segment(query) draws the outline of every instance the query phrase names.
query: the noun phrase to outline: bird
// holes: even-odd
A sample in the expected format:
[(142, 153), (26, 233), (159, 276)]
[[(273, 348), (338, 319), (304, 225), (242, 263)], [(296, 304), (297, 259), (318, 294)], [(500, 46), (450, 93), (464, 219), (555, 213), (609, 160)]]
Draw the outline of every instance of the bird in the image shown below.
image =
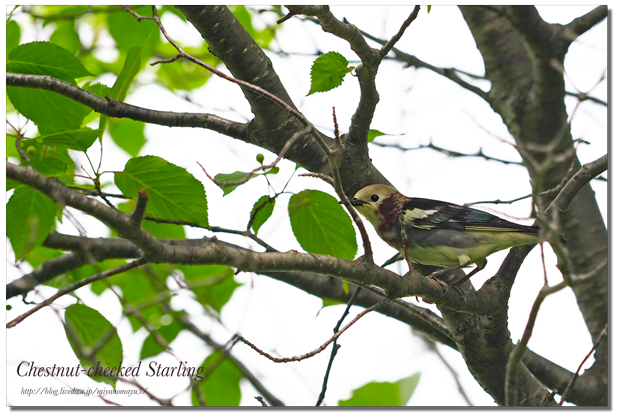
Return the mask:
[[(525, 226), (514, 223), (480, 210), (437, 200), (407, 197), (391, 186), (380, 184), (373, 184), (360, 189), (349, 201), (373, 226), (380, 237), (404, 256), (408, 256), (411, 262), (444, 268), (434, 272), (433, 276), (475, 264), (476, 268), (464, 277), (450, 283), (453, 286), (459, 286), (486, 266), (487, 261), (486, 257), (501, 250), (517, 246), (536, 244), (539, 240), (539, 228), (535, 226)], [(406, 241), (404, 240), (401, 221), (405, 224)], [(404, 243), (408, 252), (404, 252)]]

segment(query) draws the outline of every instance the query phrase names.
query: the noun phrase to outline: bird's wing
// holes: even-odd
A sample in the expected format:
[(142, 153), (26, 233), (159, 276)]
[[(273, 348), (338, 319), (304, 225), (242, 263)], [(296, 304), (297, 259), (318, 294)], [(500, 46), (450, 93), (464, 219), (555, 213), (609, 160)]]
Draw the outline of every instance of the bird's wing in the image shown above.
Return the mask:
[(538, 227), (524, 226), (510, 222), (486, 212), (472, 208), (435, 200), (416, 198), (411, 198), (403, 207), (405, 222), (413, 227), (421, 229), (479, 230), (492, 231), (508, 231), (530, 233), (538, 233)]

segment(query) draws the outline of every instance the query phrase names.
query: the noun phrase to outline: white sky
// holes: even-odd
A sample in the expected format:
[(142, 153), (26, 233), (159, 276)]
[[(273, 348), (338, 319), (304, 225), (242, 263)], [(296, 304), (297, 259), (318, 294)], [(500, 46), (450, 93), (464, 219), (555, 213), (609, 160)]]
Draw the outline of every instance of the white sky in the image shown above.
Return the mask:
[[(377, 139), (407, 146), (426, 145), (431, 137), (438, 146), (473, 154), (482, 147), (487, 155), (519, 161), (517, 152), (488, 133), (511, 140), (499, 117), (479, 98), (427, 70), (401, 69), (403, 65), (387, 59), (380, 68), (377, 84), (381, 99), (371, 127), (389, 133), (405, 135)], [(308, 352), (324, 342), (344, 309), (342, 305), (321, 310), (320, 300), (276, 280), (243, 273), (236, 279), (243, 284), (220, 314), (224, 327), (211, 320), (199, 305), (182, 296), (173, 300), (175, 306), (197, 315), (197, 323), (222, 344), (237, 331), (263, 349), (284, 357)], [(406, 325), (378, 314), (369, 314), (340, 338), (341, 347), (331, 373), (326, 404), (334, 407), (340, 399), (348, 399), (352, 390), (372, 381), (395, 381), (421, 371), (422, 378), (408, 405), (421, 406), (464, 405), (451, 375), (420, 339), (412, 335)], [(469, 158), (450, 159), (430, 150), (403, 153), (370, 145), (374, 165), (406, 195), (438, 199), (461, 204), (479, 200), (512, 199), (531, 192), (525, 168)], [(223, 198), (221, 190), (204, 178), (196, 159), (213, 175), (254, 169), (256, 153), (263, 153), (269, 163), (274, 155), (261, 149), (199, 129), (177, 129), (148, 125), (146, 134), (149, 141), (140, 154), (156, 154), (187, 169), (206, 185), (210, 224), (243, 230), (254, 201), (268, 191), (263, 180), (256, 179)], [(77, 361), (64, 337), (62, 325), (53, 311), (46, 308), (7, 333), (7, 403), (14, 405), (104, 405), (97, 398), (29, 397), (19, 394), (20, 387), (34, 387), (32, 379), (19, 379), (14, 372), (20, 360), (33, 360), (39, 365), (72, 365)], [(396, 47), (437, 66), (452, 67), (483, 75), (483, 62), (457, 8), (434, 6), (429, 16), (424, 8)], [(571, 291), (565, 290), (547, 299), (542, 308), (529, 347), (573, 372), (592, 346)], [(287, 60), (269, 52), (275, 68), (293, 101), (312, 122), (331, 135), (331, 107), (335, 105), (341, 132), (345, 133), (360, 96), (357, 81), (349, 75), (338, 89), (305, 97), (309, 89), (309, 73), (312, 57), (295, 56)], [(265, 386), (288, 405), (315, 405), (330, 350), (305, 362), (275, 365), (239, 343), (232, 352), (261, 377)], [(251, 118), (250, 108), (235, 85), (214, 78), (204, 87), (190, 95), (205, 108), (195, 106), (148, 82), (148, 74), (141, 81), (146, 82), (125, 99), (129, 103), (154, 109), (193, 112), (208, 112), (239, 121)], [(589, 91), (606, 69), (607, 21), (573, 43), (565, 64), (570, 81), (581, 91)], [(514, 286), (509, 309), (509, 325), (514, 342), (521, 336), (531, 305), (543, 283), (539, 249), (529, 254)], [(336, 50), (351, 60), (356, 59), (346, 43), (324, 33), (313, 24), (290, 19), (276, 37), (281, 48), (288, 52), (315, 52), (314, 42), (324, 51)], [(607, 153), (606, 108), (587, 102), (582, 104), (574, 117), (573, 134), (593, 143), (578, 147), (582, 164)], [(394, 34), (412, 7), (371, 8), (365, 7), (332, 7), (333, 13), (384, 39)], [(108, 291), (99, 299), (82, 289), (77, 294), (119, 328), (125, 352), (125, 365), (136, 363), (144, 334), (133, 334), (114, 296)], [(287, 221), (288, 194), (278, 198), (274, 215), (261, 229), (261, 237), (280, 250), (299, 249)], [(474, 406), (494, 406), (492, 399), (475, 382), (458, 353), (444, 346), (439, 349), (458, 374)], [(176, 354), (193, 366), (201, 362), (210, 351), (189, 333), (183, 333), (172, 343)], [(539, 8), (543, 17), (563, 24), (588, 11), (590, 7), (552, 7)], [(107, 139), (104, 158), (104, 170), (122, 170), (128, 156)], [(314, 179), (295, 176), (286, 190), (296, 192), (309, 188), (334, 193), (328, 185)], [(479, 208), (521, 218), (529, 215), (529, 202)], [(149, 390), (166, 398), (185, 385), (168, 379), (148, 382)], [(492, 255), (485, 271), (472, 279), (477, 288), (497, 270), (507, 252)], [(173, 38), (186, 42), (200, 40), (197, 34), (182, 30), (171, 16), (164, 23)], [(367, 225), (378, 264), (393, 255), (393, 250), (383, 243)], [(592, 181), (605, 220), (607, 220), (607, 183)], [(256, 391), (245, 379), (242, 383), (242, 405), (256, 406)], [(273, 185), (283, 187), (295, 165), (284, 161)], [(546, 254), (552, 284), (561, 281), (548, 247)], [(89, 237), (105, 235), (108, 229), (97, 223), (86, 223)], [(13, 298), (7, 321), (25, 310), (24, 305)], [(7, 272), (8, 282), (22, 275), (9, 264), (15, 259), (9, 249)], [(218, 234), (221, 239), (258, 249), (251, 241)], [(146, 397), (119, 400), (124, 405), (153, 404)], [(60, 387), (64, 384), (46, 378), (36, 380), (36, 386)], [(608, 101), (605, 84), (591, 94)], [(156, 359), (165, 365), (178, 364), (169, 354)], [(71, 386), (94, 387), (94, 382), (83, 378)], [(173, 401), (178, 405), (190, 405), (188, 394)], [(189, 237), (203, 237), (204, 231), (187, 230)], [(57, 301), (58, 308), (75, 302), (73, 298)], [(566, 98), (569, 115), (577, 101)], [(77, 234), (71, 225), (58, 229), (66, 233)], [(111, 86), (114, 78), (102, 77), (102, 81)], [(41, 296), (51, 296), (53, 289), (44, 289)], [(576, 91), (569, 81), (566, 90)]]

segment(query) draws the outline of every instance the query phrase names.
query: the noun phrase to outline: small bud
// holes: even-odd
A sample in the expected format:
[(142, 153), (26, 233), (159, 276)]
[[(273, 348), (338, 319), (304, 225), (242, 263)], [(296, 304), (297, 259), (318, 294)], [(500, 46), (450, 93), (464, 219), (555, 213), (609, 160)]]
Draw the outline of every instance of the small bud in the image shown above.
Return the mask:
[(259, 163), (262, 165), (264, 161), (264, 155), (262, 154), (257, 154), (256, 159), (258, 162)]
[(37, 148), (36, 147), (31, 145), (31, 146), (28, 147), (26, 151), (29, 156), (32, 157), (36, 156), (37, 152)]

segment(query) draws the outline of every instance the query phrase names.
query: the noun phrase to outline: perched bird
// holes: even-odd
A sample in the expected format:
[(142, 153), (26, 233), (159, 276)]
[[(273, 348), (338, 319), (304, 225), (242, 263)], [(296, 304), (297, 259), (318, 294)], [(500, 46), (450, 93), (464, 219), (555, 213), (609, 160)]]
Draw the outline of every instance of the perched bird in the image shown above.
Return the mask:
[(538, 241), (539, 228), (535, 226), (525, 226), (513, 223), (483, 211), (436, 200), (406, 197), (389, 185), (376, 184), (367, 186), (358, 191), (350, 202), (374, 227), (381, 238), (404, 256), (403, 247), (404, 242), (401, 229), (401, 219), (405, 225), (407, 248), (410, 260), (415, 263), (447, 268), (433, 273), (438, 274), (476, 264), (476, 269), (452, 284), (458, 286), (485, 267), (487, 256), (501, 250), (521, 245), (534, 244)]

